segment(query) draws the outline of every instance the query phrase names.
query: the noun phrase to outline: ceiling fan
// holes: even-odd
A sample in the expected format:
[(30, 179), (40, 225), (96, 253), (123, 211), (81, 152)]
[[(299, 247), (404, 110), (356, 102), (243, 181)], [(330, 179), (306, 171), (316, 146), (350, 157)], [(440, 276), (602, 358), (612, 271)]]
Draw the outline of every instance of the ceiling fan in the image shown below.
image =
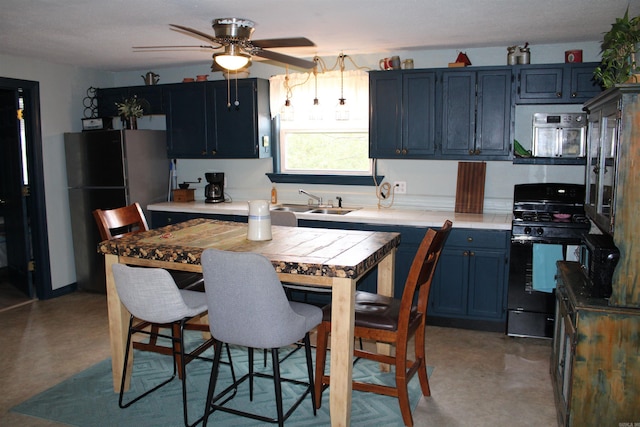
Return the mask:
[(196, 46), (144, 46), (134, 47), (134, 49), (160, 49), (183, 48), (204, 48), (219, 49), (224, 48), (223, 52), (213, 54), (214, 62), (212, 66), (212, 71), (221, 71), (220, 67), (226, 70), (238, 70), (247, 66), (250, 62), (252, 56), (257, 56), (304, 69), (310, 69), (316, 66), (315, 62), (267, 50), (273, 48), (308, 47), (316, 46), (313, 42), (303, 37), (257, 40), (251, 40), (251, 36), (254, 30), (254, 22), (247, 19), (237, 18), (221, 18), (212, 20), (212, 25), (215, 35), (211, 35), (189, 27), (173, 24), (169, 24), (172, 29), (204, 40), (213, 44)]

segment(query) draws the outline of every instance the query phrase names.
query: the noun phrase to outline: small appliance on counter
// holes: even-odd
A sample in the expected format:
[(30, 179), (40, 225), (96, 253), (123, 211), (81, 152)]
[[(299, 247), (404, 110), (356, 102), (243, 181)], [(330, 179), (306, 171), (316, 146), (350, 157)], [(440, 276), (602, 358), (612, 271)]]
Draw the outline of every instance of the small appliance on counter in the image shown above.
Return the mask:
[(205, 172), (205, 178), (208, 183), (205, 187), (205, 203), (217, 203), (224, 202), (224, 173), (216, 172)]

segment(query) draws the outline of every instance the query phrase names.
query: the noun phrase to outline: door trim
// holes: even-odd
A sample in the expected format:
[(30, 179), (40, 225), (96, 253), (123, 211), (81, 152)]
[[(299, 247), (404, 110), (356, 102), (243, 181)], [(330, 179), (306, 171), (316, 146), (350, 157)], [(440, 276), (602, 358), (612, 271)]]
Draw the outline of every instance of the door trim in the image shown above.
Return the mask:
[(61, 293), (52, 291), (51, 270), (46, 212), (41, 125), (40, 108), (39, 82), (0, 77), (0, 88), (15, 91), (22, 89), (25, 109), (28, 113), (25, 117), (25, 123), (27, 139), (27, 165), (29, 172), (31, 193), (29, 206), (32, 235), (38, 238), (32, 238), (33, 257), (36, 265), (33, 278), (36, 295), (39, 299), (49, 299)]

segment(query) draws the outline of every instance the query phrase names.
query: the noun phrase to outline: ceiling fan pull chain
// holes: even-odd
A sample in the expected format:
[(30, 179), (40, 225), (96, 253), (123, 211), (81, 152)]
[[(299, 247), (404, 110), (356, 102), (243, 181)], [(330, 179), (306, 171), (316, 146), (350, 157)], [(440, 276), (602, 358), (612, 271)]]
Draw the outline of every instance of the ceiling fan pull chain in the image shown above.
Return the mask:
[(227, 77), (227, 107), (229, 111), (231, 109), (230, 94), (230, 82), (228, 74)]
[(236, 111), (237, 110), (239, 110), (239, 106), (240, 104), (238, 98), (238, 79), (237, 75), (238, 71), (236, 69), (234, 73), (235, 75), (235, 88), (236, 98), (234, 103)]

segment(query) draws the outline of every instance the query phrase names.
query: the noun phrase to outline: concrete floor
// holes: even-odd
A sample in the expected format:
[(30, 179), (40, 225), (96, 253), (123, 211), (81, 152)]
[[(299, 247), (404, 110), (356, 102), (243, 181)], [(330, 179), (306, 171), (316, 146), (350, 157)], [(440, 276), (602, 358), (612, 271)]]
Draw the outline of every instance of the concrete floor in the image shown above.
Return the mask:
[[(556, 426), (556, 416), (549, 372), (550, 341), (537, 339), (511, 338), (501, 334), (429, 326), (427, 333), (427, 351), (428, 363), (435, 368), (430, 380), (432, 394), (431, 398), (422, 398), (414, 414), (415, 426), (447, 427), (468, 426)], [(72, 294), (45, 301), (38, 301), (0, 312), (0, 359), (3, 363), (0, 378), (0, 425), (28, 427), (56, 426), (60, 424), (8, 412), (11, 407), (108, 357), (109, 353), (106, 301), (105, 295), (77, 292)]]

